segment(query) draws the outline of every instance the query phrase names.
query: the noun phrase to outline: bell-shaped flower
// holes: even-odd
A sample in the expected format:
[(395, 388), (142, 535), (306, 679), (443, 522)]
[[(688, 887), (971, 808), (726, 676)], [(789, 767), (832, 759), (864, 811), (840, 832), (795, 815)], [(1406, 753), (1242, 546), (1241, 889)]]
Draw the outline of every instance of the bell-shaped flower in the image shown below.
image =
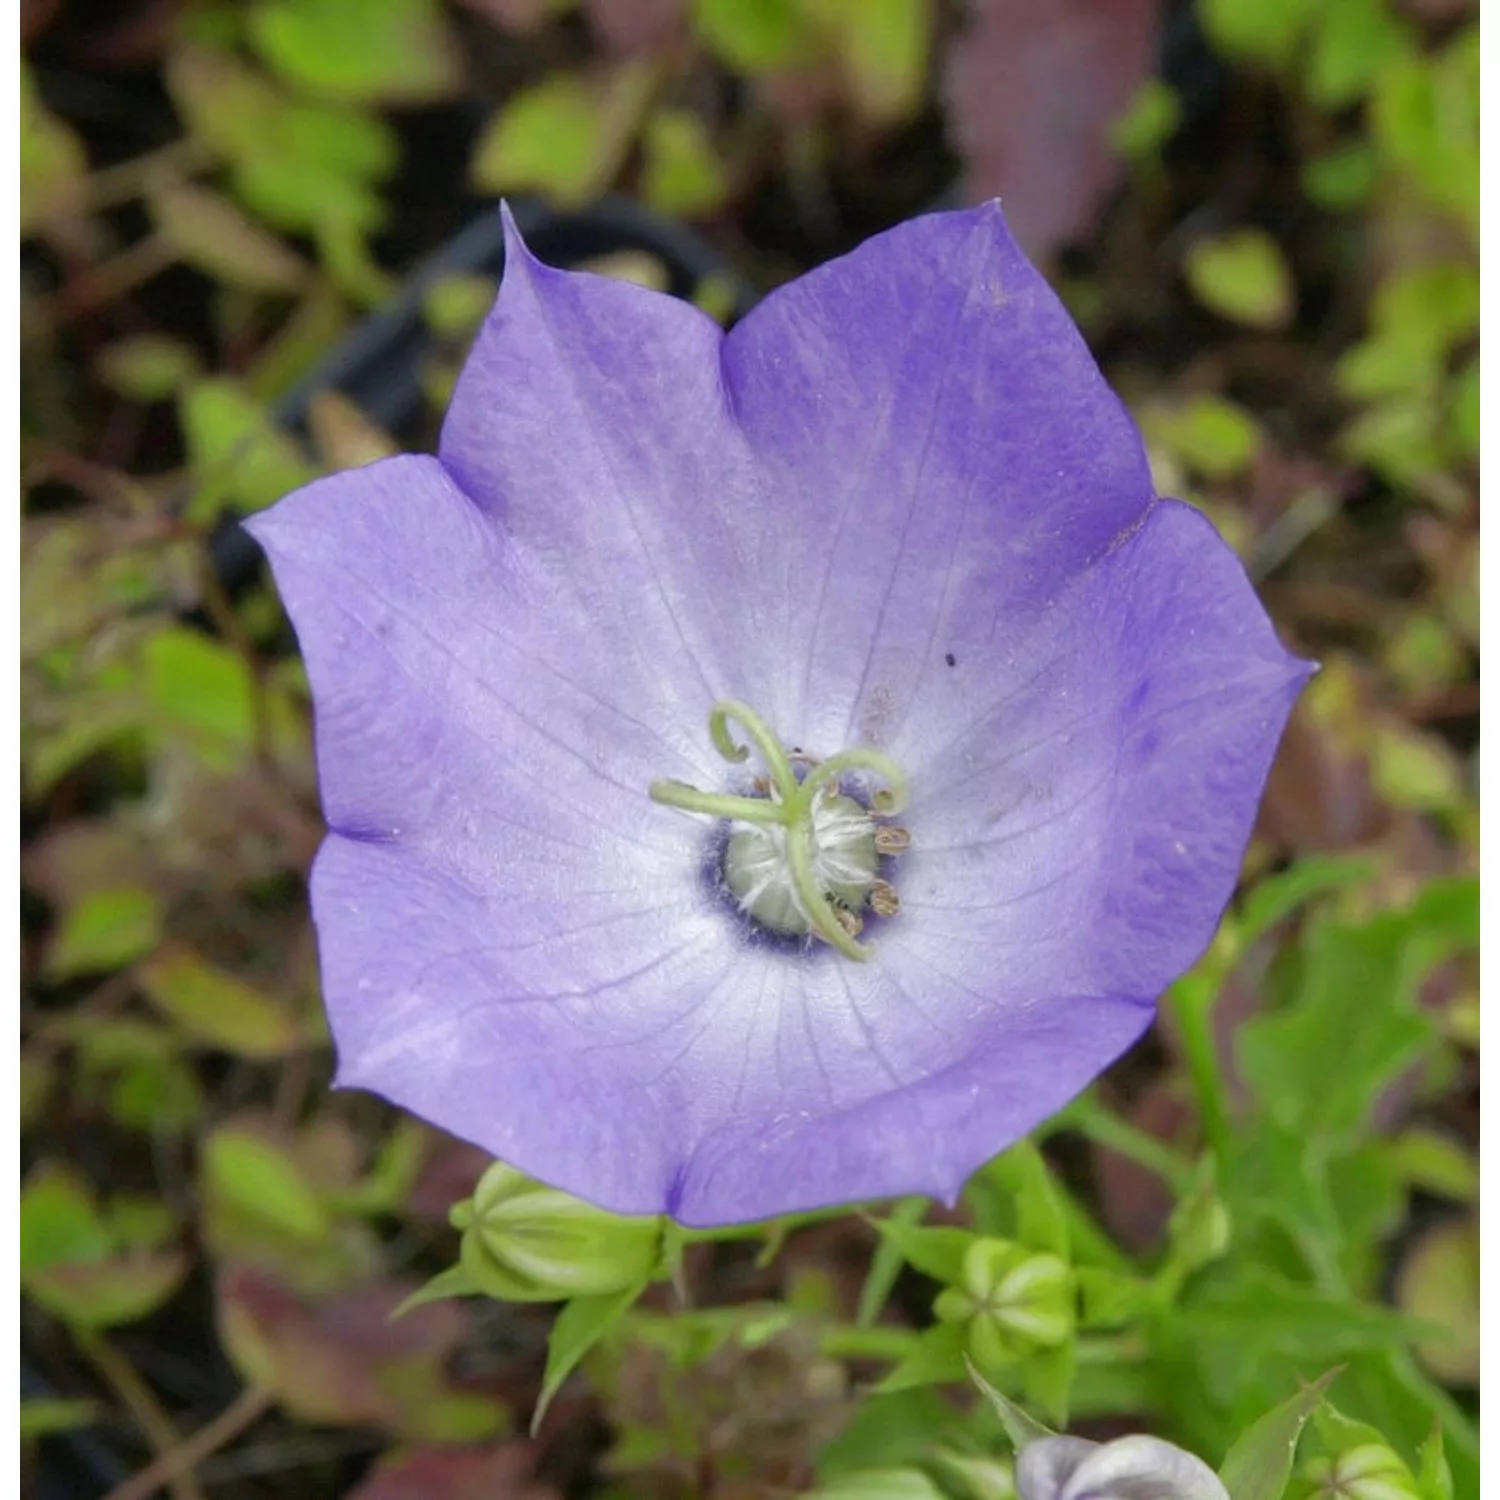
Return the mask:
[(727, 335), (695, 308), (631, 285), (542, 267), (509, 224), (504, 284), (457, 386), (436, 456), (399, 457), (313, 483), (253, 520), (303, 648), (314, 696), (321, 791), (329, 832), (311, 879), (325, 994), (343, 1084), (370, 1088), (546, 1182), (613, 1210), (711, 1225), (911, 1192), (951, 1197), (977, 1166), (1057, 1109), (1143, 1033), (1161, 991), (1205, 950), (1231, 892), (1273, 750), (1308, 667), (1285, 653), (1235, 557), (1196, 509), (1156, 497), (1140, 437), (1062, 307), (989, 206), (911, 221), (772, 294)]

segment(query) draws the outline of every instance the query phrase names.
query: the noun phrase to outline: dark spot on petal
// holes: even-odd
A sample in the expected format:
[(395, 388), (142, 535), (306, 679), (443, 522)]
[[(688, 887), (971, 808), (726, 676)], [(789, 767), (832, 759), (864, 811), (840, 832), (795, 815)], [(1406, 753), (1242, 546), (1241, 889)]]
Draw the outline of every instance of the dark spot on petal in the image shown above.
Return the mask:
[(951, 668), (956, 666), (956, 656), (950, 652), (945, 655), (946, 665)]

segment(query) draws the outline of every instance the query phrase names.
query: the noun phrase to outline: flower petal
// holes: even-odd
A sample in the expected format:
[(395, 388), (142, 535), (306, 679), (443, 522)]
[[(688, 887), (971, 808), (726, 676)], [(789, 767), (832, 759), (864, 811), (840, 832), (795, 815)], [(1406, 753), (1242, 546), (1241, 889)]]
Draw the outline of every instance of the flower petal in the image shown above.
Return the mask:
[(913, 847), (901, 870), (902, 915), (891, 939), (919, 945), (921, 965), (988, 973), (995, 998), (1034, 1003), (1049, 993), (1154, 997), (1204, 951), (1231, 894), (1269, 767), (1291, 706), (1311, 669), (1283, 650), (1237, 559), (1201, 514), (1177, 502), (1163, 502), (1105, 558), (1070, 584), (1022, 637), (976, 645), (948, 673), (934, 673), (918, 694), (908, 727), (890, 748), (913, 777)]
[(1096, 1447), (1070, 1472), (1056, 1500), (1229, 1500), (1222, 1481), (1204, 1461), (1182, 1448), (1152, 1436), (1135, 1434)]
[(1065, 1435), (1055, 1435), (1026, 1443), (1017, 1454), (1015, 1468), (1016, 1490), (1020, 1500), (1059, 1500), (1068, 1479), (1081, 1464), (1102, 1446), (1096, 1442)]
[(719, 775), (718, 763), (698, 727), (702, 715), (662, 713), (659, 668), (599, 647), (590, 606), (529, 573), (529, 561), (433, 458), (399, 457), (316, 482), (246, 524), (270, 557), (281, 593), (297, 630), (314, 689), (320, 784), (326, 817), (336, 833), (439, 844), (479, 876), (494, 876), (539, 846), (596, 845), (605, 830), (644, 857), (691, 855), (692, 837), (678, 820), (640, 818), (646, 785), (655, 777)]
[(588, 630), (588, 649), (653, 684), (653, 707), (683, 706), (677, 717), (700, 735), (711, 705), (721, 697), (749, 697), (763, 714), (777, 708), (754, 693), (780, 673), (771, 649), (785, 650), (785, 638), (761, 617), (784, 613), (779, 581), (786, 526), (801, 491), (763, 493), (747, 447), (728, 410), (719, 371), (720, 328), (692, 306), (629, 283), (548, 268), (531, 257), (506, 211), (506, 266), (498, 300), (478, 335), (454, 394), (441, 436), (440, 456), (461, 487), (503, 530), (540, 590)]
[(1141, 440), (1057, 298), (1013, 242), (997, 203), (973, 210), (929, 216), (900, 226), (772, 294), (727, 336), (723, 352), (724, 383), (735, 417), (768, 481), (763, 492), (779, 506), (792, 497), (784, 555), (762, 586), (767, 595), (783, 591), (792, 607), (782, 656), (801, 689), (788, 729), (811, 744), (835, 748), (857, 741), (888, 744), (910, 714), (919, 684), (941, 669), (954, 644), (1026, 619), (1140, 519), (1155, 496)]
[[(1265, 769), (1302, 672), (1280, 649), (1234, 558), (1198, 516), (1153, 500), (1139, 441), (1061, 309), (988, 208), (908, 225), (771, 298), (727, 339), (692, 310), (637, 288), (538, 267), (512, 232), (505, 283), (455, 397), (438, 459), (395, 459), (312, 485), (254, 521), (299, 634), (314, 690), (321, 786), (331, 834), (314, 871), (313, 900), (341, 1082), (371, 1087), (538, 1177), (606, 1207), (716, 1224), (909, 1191), (952, 1196), (971, 1170), (1062, 1104), (1149, 1025), (1155, 994), (1205, 946), (1231, 887)], [(862, 741), (887, 745), (913, 778), (912, 851), (900, 861), (901, 914), (877, 925), (869, 963), (754, 932), (725, 899), (712, 829), (646, 796), (659, 777), (722, 790), (727, 774), (703, 731), (711, 704), (743, 697), (785, 736), (823, 755)]]

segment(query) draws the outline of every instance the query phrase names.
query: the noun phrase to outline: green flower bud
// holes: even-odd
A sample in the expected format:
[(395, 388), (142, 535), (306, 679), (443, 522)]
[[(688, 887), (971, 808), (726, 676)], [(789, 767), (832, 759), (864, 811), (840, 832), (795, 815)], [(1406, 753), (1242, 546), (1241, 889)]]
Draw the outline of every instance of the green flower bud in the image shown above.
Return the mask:
[(940, 1321), (968, 1323), (969, 1353), (981, 1371), (1002, 1366), (1031, 1351), (1062, 1346), (1073, 1334), (1076, 1322), (1076, 1286), (1072, 1269), (1059, 1257), (996, 1239), (977, 1239), (969, 1246), (964, 1258), (960, 1285), (946, 1289), (937, 1299), (933, 1310)]
[(1419, 1489), (1409, 1467), (1392, 1449), (1382, 1443), (1368, 1442), (1347, 1449), (1333, 1457), (1321, 1456), (1310, 1460), (1303, 1466), (1302, 1477), (1306, 1481), (1309, 1500), (1418, 1500)]
[(614, 1292), (649, 1280), (660, 1266), (665, 1221), (658, 1217), (623, 1217), (601, 1210), (561, 1191), (533, 1181), (504, 1163), (497, 1162), (483, 1174), (472, 1198), (455, 1206), (449, 1217), (462, 1234), (460, 1262), (479, 1291), (493, 1298), (510, 1301), (555, 1301)]

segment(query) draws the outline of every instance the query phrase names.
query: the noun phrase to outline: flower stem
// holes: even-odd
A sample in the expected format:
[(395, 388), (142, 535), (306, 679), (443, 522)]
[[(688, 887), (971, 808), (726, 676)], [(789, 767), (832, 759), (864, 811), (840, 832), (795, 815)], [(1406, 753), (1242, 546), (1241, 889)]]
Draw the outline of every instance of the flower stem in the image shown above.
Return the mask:
[(1084, 1094), (1068, 1106), (1057, 1119), (1056, 1124), (1076, 1130), (1097, 1145), (1114, 1152), (1160, 1176), (1178, 1197), (1191, 1190), (1195, 1175), (1193, 1163), (1181, 1152), (1109, 1111), (1091, 1094)]
[[(181, 1442), (180, 1434), (150, 1388), (127, 1358), (105, 1337), (96, 1331), (79, 1328), (74, 1331), (75, 1342), (80, 1350), (110, 1386), (146, 1437), (158, 1461), (177, 1450)], [(174, 1472), (161, 1482), (168, 1487), (174, 1500), (203, 1500), (203, 1493), (191, 1472)]]

